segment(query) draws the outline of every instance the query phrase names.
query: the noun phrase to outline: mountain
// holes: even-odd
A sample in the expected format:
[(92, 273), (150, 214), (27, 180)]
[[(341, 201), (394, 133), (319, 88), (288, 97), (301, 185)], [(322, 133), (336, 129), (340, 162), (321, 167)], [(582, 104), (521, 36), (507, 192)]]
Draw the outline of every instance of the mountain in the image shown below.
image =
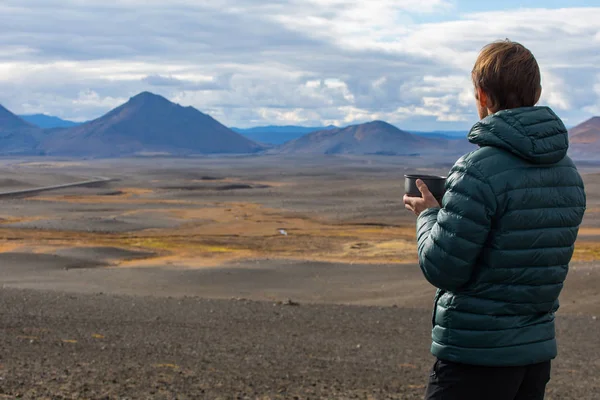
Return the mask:
[(570, 135), (570, 142), (573, 144), (596, 144), (600, 139), (600, 117), (594, 117), (570, 129), (569, 133)]
[(282, 146), (278, 151), (282, 153), (356, 154), (408, 155), (436, 154), (441, 153), (456, 154), (468, 151), (471, 146), (466, 140), (462, 141), (441, 139), (430, 139), (403, 131), (383, 121), (374, 121), (368, 123), (341, 128), (313, 132)]
[[(230, 128), (234, 131), (239, 133), (256, 142), (274, 145), (280, 145), (299, 138), (309, 133), (325, 130), (339, 129), (336, 126), (330, 125), (325, 127), (280, 126), (265, 126), (249, 128)], [(453, 140), (460, 140), (465, 139), (467, 135), (467, 131), (433, 131), (429, 132), (417, 131), (408, 131), (408, 132), (422, 137), (431, 138)]]
[(263, 147), (229, 129), (211, 117), (192, 107), (185, 107), (171, 102), (165, 98), (148, 92), (144, 92), (132, 97), (129, 101), (97, 119), (72, 128), (51, 131), (42, 142), (41, 147), (48, 155), (59, 155), (107, 157), (148, 153), (167, 153), (175, 155), (229, 153), (252, 153), (263, 149)]
[(20, 115), (19, 117), (28, 122), (36, 126), (44, 129), (53, 128), (66, 128), (76, 126), (81, 124), (72, 121), (64, 120), (60, 118), (43, 114), (34, 114), (30, 115)]
[(569, 134), (570, 149), (569, 153), (572, 158), (579, 160), (585, 160), (600, 161), (599, 153), (600, 155), (600, 117), (594, 117), (570, 129)]
[(439, 138), (444, 139), (455, 140), (466, 139), (468, 132), (466, 131), (433, 131), (429, 132), (415, 131), (409, 131), (409, 132), (423, 137), (432, 138)]
[(34, 154), (38, 153), (38, 147), (39, 141), (43, 133), (41, 129), (27, 122), (0, 105), (0, 154), (6, 155), (9, 154)]
[(321, 127), (284, 126), (265, 126), (261, 127), (257, 127), (244, 129), (238, 128), (230, 128), (235, 132), (239, 133), (252, 140), (261, 143), (276, 145), (279, 145), (301, 137), (311, 132), (322, 130), (335, 129), (335, 126)]
[(290, 125), (286, 126), (263, 126), (248, 128), (230, 128), (239, 133), (255, 133), (259, 132), (272, 133), (300, 133), (304, 134), (320, 130), (325, 130), (337, 128), (337, 127), (332, 125), (325, 127), (311, 127), (295, 126)]

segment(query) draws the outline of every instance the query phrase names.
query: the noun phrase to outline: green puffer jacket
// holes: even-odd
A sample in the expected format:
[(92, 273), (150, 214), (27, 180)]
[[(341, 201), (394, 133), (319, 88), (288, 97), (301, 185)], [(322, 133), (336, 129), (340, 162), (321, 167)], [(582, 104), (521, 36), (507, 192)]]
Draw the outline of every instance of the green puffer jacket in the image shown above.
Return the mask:
[(582, 180), (571, 159), (567, 157), (568, 135), (565, 126), (552, 110), (546, 107), (528, 107), (497, 112), (477, 123), (469, 134), (469, 140), (481, 148), (460, 159), (450, 171), (441, 208), (425, 210), (417, 220), (417, 235), (420, 266), (427, 280), (439, 289), (436, 295), (433, 316), (432, 353), (440, 359), (467, 364), (490, 366), (521, 366), (552, 360), (557, 354), (554, 320), (560, 294), (574, 250), (574, 245), (585, 210), (586, 199)]

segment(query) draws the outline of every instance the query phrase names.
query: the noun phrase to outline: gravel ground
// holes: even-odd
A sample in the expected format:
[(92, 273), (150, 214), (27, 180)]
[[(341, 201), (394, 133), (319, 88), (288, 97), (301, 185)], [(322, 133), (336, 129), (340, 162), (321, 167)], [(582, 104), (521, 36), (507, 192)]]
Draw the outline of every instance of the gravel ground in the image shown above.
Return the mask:
[[(78, 294), (10, 289), (1, 289), (0, 297), (0, 398), (45, 399), (355, 399), (418, 399), (422, 397), (432, 357), (428, 354), (430, 311), (423, 309), (329, 305), (293, 305), (243, 300), (209, 300), (191, 297), (179, 298), (160, 298)], [(600, 321), (590, 316), (562, 316), (559, 321), (561, 355), (554, 365), (552, 383), (548, 390), (548, 399), (600, 399), (600, 350), (598, 334)]]

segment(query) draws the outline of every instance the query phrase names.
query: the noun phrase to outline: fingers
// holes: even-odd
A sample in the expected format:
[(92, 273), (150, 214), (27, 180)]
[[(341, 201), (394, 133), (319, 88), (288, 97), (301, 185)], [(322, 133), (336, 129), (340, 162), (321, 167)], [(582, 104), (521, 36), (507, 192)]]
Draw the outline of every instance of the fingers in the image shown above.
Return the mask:
[(417, 214), (416, 209), (416, 202), (418, 201), (422, 201), (422, 199), (418, 198), (416, 198), (405, 195), (403, 199), (405, 205), (405, 209), (413, 213)]
[(423, 181), (419, 179), (419, 180), (416, 181), (416, 185), (420, 192), (421, 192), (422, 196), (426, 201), (431, 201), (429, 200), (435, 199), (433, 195), (430, 191), (427, 186)]
[(405, 195), (403, 199), (404, 200), (405, 208), (410, 211), (416, 213), (414, 214), (418, 216), (423, 211), (429, 208), (441, 207), (438, 201), (432, 194), (425, 183), (421, 180), (417, 180), (416, 183), (417, 187), (421, 193), (421, 197), (412, 197)]
[(405, 205), (406, 210), (407, 210), (415, 214), (416, 215), (418, 215), (417, 211), (413, 207), (412, 205), (408, 204)]
[(417, 216), (419, 216), (420, 212), (417, 209), (417, 208), (409, 204), (406, 204), (405, 206), (406, 210), (407, 210), (413, 213)]
[(410, 197), (411, 196), (404, 195), (403, 200), (404, 204), (406, 209), (412, 212), (413, 210), (414, 212), (414, 206), (413, 204), (414, 198)]

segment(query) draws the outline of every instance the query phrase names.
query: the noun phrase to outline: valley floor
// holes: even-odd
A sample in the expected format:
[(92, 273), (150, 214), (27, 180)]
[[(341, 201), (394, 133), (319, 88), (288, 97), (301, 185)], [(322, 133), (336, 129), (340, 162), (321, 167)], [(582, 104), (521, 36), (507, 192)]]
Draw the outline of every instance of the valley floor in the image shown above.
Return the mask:
[[(0, 182), (5, 190), (67, 183), (91, 176), (108, 176), (119, 180), (95, 187), (75, 188), (18, 199), (3, 199), (0, 222), (0, 398), (18, 399), (421, 399), (433, 359), (429, 352), (433, 289), (424, 279), (415, 261), (414, 218), (401, 208), (402, 173), (416, 168), (442, 174), (447, 165), (419, 167), (419, 161), (381, 157), (373, 159), (364, 158), (280, 159), (121, 160), (80, 162), (4, 161)], [(587, 170), (589, 210), (561, 301), (558, 322), (560, 354), (554, 364), (547, 399), (600, 399), (600, 218), (600, 177)]]

